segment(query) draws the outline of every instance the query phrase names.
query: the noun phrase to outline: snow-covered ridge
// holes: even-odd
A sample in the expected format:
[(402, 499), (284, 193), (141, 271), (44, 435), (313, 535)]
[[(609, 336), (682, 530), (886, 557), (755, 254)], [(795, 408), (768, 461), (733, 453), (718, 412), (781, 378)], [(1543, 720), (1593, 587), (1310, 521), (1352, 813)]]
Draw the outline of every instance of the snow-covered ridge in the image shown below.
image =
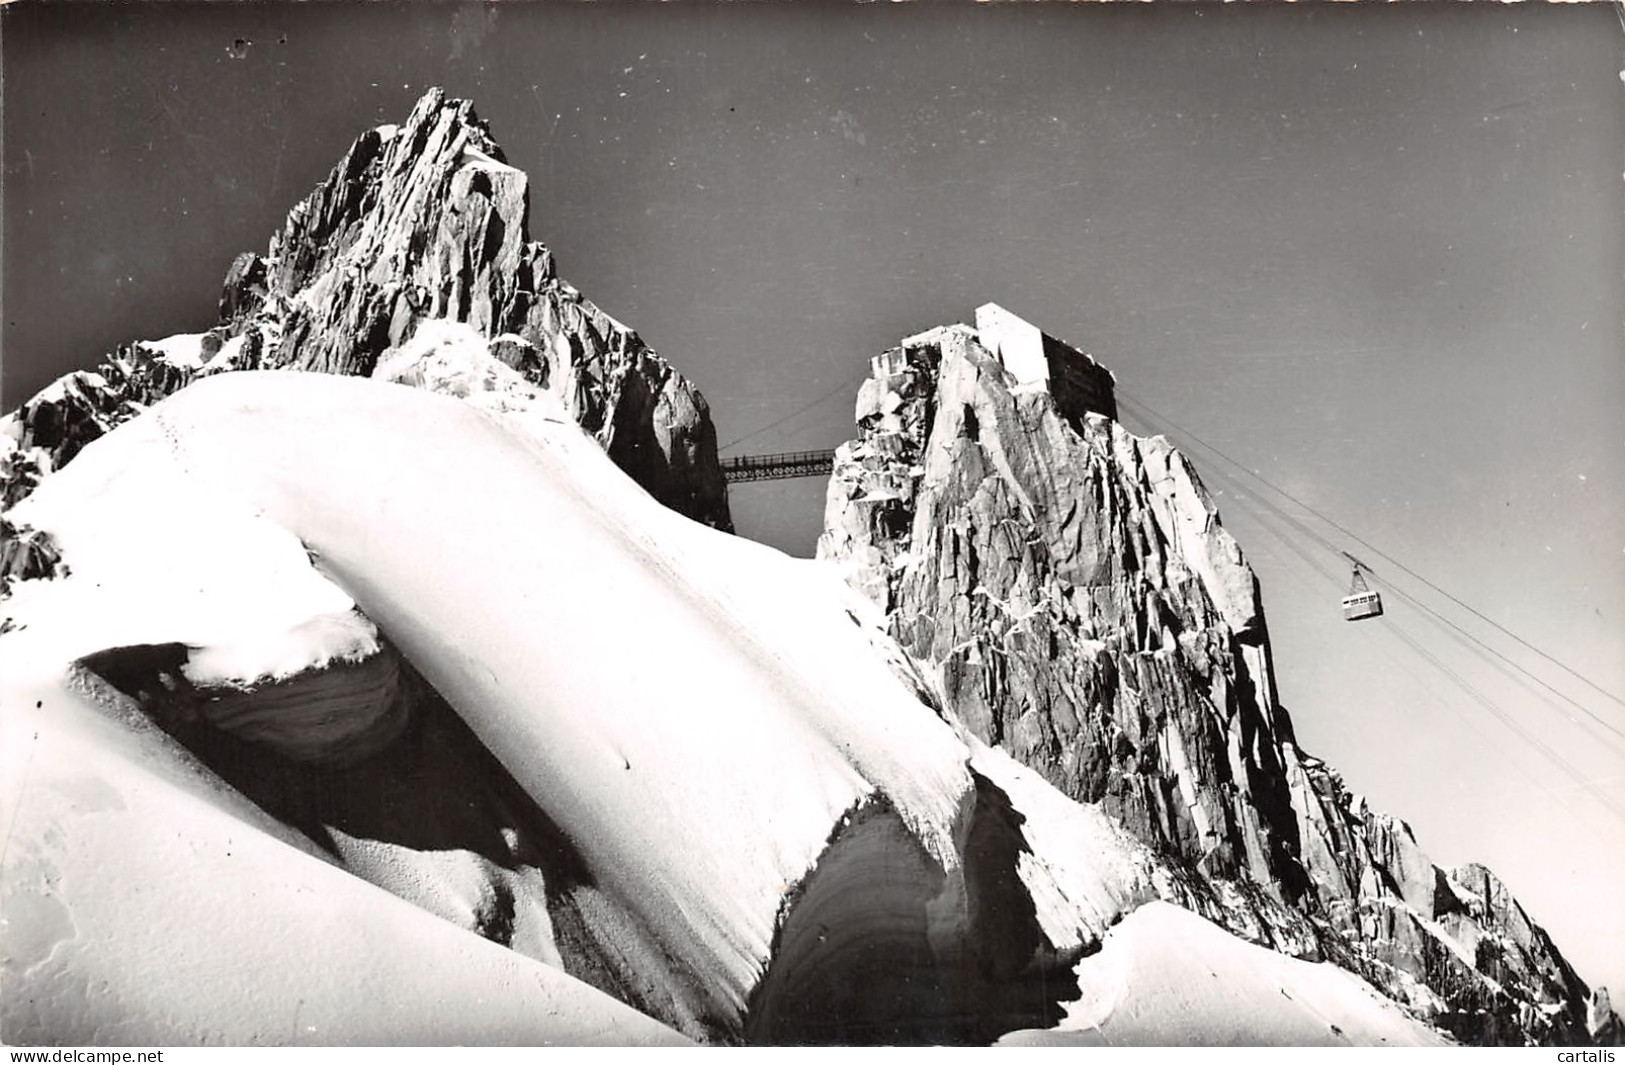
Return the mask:
[[(816, 571), (673, 516), (632, 485), (574, 425), (496, 415), (457, 400), (380, 382), (287, 373), (242, 374), (206, 379), (92, 445), (32, 495), (24, 514), (87, 563), (67, 580), (38, 583), (15, 608), (26, 628), (0, 645), (4, 668), (71, 659), (100, 646), (176, 641), (213, 646), (212, 626), (232, 631), (246, 602), (260, 625), (313, 612), (312, 600), (348, 594), (400, 647), (579, 846), (597, 875), (706, 982), (718, 1013), (738, 1012), (767, 959), (782, 898), (816, 860), (841, 814), (882, 791), (943, 866), (956, 863), (955, 834), (970, 784), (963, 745), (870, 652), (865, 638), (836, 606), (788, 619), (779, 608), (785, 595), (819, 594)], [(165, 558), (165, 510), (183, 500), (185, 521), (231, 551), (182, 577), (186, 552), (170, 551), (173, 567), (140, 566), (141, 549)], [(125, 546), (97, 540), (111, 513), (146, 513), (151, 542)], [(67, 636), (53, 618), (104, 616), (104, 628)], [(178, 583), (199, 591), (156, 612), (138, 609)], [(308, 569), (307, 545), (345, 594)]]

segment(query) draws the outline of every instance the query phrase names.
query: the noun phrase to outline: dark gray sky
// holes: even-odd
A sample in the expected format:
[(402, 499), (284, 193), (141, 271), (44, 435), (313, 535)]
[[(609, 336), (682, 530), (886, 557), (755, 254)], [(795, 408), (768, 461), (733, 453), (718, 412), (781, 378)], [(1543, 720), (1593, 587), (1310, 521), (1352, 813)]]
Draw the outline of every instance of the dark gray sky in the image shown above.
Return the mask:
[[(555, 248), (563, 274), (693, 377), (710, 399), (722, 439), (755, 451), (830, 446), (849, 436), (851, 397), (871, 353), (992, 299), (1088, 350), (1116, 372), (1123, 392), (1170, 416), (1614, 693), (1625, 688), (1625, 358), (1621, 298), (1625, 251), (1620, 17), (1606, 5), (1087, 6), (267, 4), (9, 5), (0, 10), (4, 55), (4, 306), (0, 378), (6, 407), (122, 340), (206, 328), (230, 257), (263, 246), (281, 219), (367, 125), (399, 119), (429, 84), (472, 98), (515, 164), (532, 174), (532, 233)], [(1343, 769), (1351, 787), (1414, 822), (1422, 844), (1445, 863), (1481, 857), (1504, 875), (1589, 978), (1625, 986), (1625, 826), (1393, 635), (1399, 625), (1624, 808), (1625, 753), (1570, 721), (1585, 718), (1485, 669), (1400, 604), (1385, 622), (1349, 627), (1336, 619), (1335, 557), (1311, 544), (1309, 561), (1271, 533), (1255, 504), (1212, 476), (1223, 513), (1262, 575), (1282, 680), (1305, 746)], [(732, 498), (742, 532), (805, 554), (817, 532), (821, 484), (739, 486)], [(1442, 610), (1620, 728), (1625, 710), (1431, 595)]]

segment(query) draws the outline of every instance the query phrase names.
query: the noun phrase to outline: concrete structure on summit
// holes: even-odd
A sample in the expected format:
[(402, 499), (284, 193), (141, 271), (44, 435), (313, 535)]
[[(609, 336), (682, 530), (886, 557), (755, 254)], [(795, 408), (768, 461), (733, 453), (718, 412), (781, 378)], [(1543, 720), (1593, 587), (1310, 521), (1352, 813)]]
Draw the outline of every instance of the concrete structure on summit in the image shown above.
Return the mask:
[(995, 303), (987, 303), (977, 308), (975, 313), (976, 329), (981, 345), (998, 358), (1021, 386), (1043, 388), (1053, 395), (1061, 411), (1070, 417), (1081, 417), (1084, 412), (1098, 413), (1116, 419), (1115, 377), (1088, 355), (1043, 332), (1035, 326)]

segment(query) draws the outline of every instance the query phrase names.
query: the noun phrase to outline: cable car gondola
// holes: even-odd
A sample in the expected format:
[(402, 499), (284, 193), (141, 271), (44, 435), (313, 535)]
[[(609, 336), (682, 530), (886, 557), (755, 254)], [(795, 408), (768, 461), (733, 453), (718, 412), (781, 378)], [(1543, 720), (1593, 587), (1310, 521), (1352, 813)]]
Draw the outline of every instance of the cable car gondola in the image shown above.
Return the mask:
[(1358, 560), (1344, 551), (1344, 556), (1349, 559), (1353, 566), (1350, 594), (1341, 600), (1345, 621), (1356, 621), (1381, 616), (1383, 612), (1380, 594), (1369, 589), (1362, 570), (1365, 566)]

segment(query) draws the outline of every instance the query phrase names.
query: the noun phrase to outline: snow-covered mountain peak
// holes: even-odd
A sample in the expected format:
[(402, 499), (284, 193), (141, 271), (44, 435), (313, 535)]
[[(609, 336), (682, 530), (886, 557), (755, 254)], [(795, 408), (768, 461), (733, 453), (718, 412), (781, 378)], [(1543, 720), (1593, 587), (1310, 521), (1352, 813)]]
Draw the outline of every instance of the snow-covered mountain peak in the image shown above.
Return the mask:
[(213, 329), (128, 345), (38, 394), (0, 424), (0, 813), (10, 830), (0, 877), (6, 944), (0, 1035), (6, 1042), (701, 1042), (1288, 1041), (1373, 1044), (1581, 1039), (1614, 1023), (1497, 879), (1478, 866), (1437, 870), (1404, 824), (1351, 800), (1333, 771), (1298, 749), (1276, 691), (1258, 583), (1190, 465), (1166, 440), (1137, 438), (1118, 425), (1110, 371), (995, 304), (876, 357), (857, 403), (860, 437), (839, 451), (819, 561), (797, 560), (733, 536), (706, 402), (683, 376), (565, 281), (528, 231), (526, 183), (467, 104), (430, 91), (400, 124), (366, 131), (268, 244), (232, 264)]

